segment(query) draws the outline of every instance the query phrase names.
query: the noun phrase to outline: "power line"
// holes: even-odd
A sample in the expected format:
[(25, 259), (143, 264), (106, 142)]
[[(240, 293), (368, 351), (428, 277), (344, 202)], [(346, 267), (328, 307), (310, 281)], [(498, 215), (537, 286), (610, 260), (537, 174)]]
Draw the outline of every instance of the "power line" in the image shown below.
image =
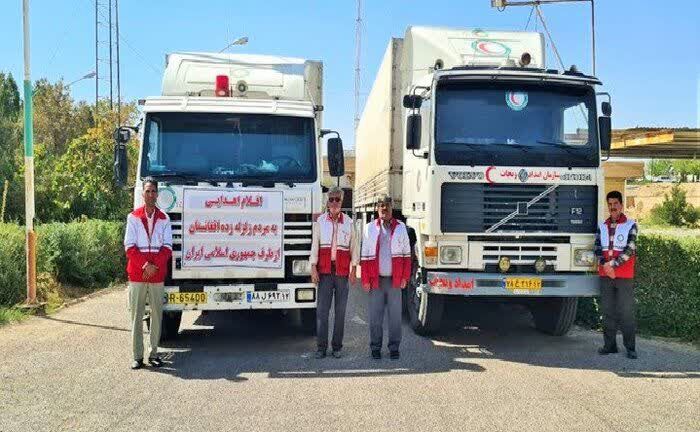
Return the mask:
[(533, 13), (535, 9), (535, 7), (534, 5), (531, 9), (530, 13), (528, 17), (527, 22), (524, 29), (527, 30), (530, 24)]

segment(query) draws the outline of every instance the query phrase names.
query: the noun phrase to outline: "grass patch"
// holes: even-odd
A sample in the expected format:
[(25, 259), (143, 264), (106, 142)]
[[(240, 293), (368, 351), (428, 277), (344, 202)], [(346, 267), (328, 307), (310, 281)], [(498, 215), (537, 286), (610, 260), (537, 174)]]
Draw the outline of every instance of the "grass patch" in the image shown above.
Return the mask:
[(6, 307), (0, 306), (0, 326), (15, 322), (19, 322), (23, 320), (29, 316), (29, 313), (27, 311), (14, 307)]

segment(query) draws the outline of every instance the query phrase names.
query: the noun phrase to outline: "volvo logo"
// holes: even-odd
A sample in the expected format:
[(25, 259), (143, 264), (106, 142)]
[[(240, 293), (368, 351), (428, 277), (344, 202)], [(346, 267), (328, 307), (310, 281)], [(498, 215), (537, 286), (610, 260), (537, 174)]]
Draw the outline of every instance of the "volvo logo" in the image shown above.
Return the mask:
[(525, 183), (528, 179), (529, 176), (527, 170), (523, 169), (521, 169), (518, 174), (518, 177), (521, 182)]

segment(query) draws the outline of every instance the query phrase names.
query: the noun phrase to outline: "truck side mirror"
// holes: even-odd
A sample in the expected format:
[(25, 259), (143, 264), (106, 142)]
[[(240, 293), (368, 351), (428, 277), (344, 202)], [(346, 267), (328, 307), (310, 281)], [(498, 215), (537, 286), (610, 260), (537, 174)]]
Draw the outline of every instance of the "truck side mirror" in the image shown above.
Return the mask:
[(343, 150), (342, 139), (338, 137), (339, 138), (329, 138), (327, 143), (328, 147), (328, 162), (329, 172), (330, 176), (335, 177), (339, 177), (345, 174), (344, 165), (344, 155)]
[(420, 149), (421, 145), (421, 129), (422, 119), (420, 114), (411, 114), (407, 116), (406, 135), (406, 149), (411, 150), (416, 150)]
[(128, 179), (128, 155), (127, 144), (131, 137), (131, 132), (128, 128), (120, 127), (115, 130), (114, 135), (115, 142), (114, 149), (114, 178), (115, 184), (118, 188), (122, 188), (126, 186)]
[(611, 136), (612, 132), (611, 125), (611, 118), (607, 116), (603, 116), (598, 118), (599, 127), (601, 151), (610, 151), (611, 147)]
[(611, 112), (612, 110), (610, 102), (602, 102), (601, 106), (601, 110), (603, 115), (609, 117), (611, 116)]
[(423, 100), (421, 96), (413, 94), (409, 95), (405, 95), (403, 98), (403, 107), (406, 108), (418, 109), (421, 108)]

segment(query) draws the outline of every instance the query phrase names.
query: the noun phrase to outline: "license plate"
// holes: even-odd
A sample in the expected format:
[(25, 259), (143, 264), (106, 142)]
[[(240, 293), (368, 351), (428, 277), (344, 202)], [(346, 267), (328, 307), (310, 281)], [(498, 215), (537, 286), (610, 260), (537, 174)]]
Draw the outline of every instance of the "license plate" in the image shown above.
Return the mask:
[(505, 283), (505, 287), (506, 289), (515, 293), (526, 292), (536, 292), (542, 290), (542, 279), (538, 278), (506, 278)]
[(207, 293), (203, 292), (181, 292), (177, 293), (168, 293), (168, 303), (177, 304), (202, 304), (207, 302)]
[(285, 302), (290, 300), (290, 290), (278, 290), (276, 291), (251, 291), (247, 292), (247, 301), (250, 303), (277, 302)]

